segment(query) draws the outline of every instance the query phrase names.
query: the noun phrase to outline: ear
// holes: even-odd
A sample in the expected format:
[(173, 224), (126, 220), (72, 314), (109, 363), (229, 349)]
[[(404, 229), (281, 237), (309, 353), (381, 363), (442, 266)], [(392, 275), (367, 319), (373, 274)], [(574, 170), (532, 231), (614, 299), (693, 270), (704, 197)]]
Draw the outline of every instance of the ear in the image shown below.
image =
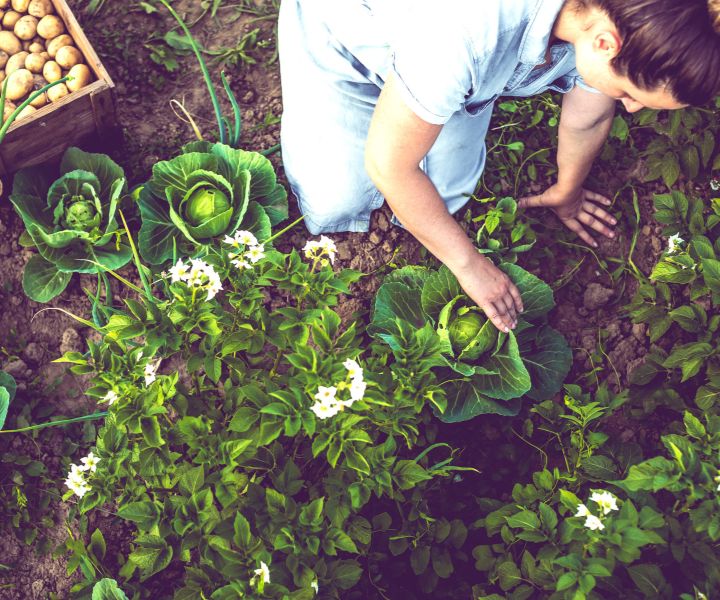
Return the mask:
[(596, 34), (593, 40), (593, 50), (604, 58), (609, 61), (615, 58), (619, 53), (622, 46), (622, 41), (614, 28), (611, 30), (607, 29), (601, 31)]

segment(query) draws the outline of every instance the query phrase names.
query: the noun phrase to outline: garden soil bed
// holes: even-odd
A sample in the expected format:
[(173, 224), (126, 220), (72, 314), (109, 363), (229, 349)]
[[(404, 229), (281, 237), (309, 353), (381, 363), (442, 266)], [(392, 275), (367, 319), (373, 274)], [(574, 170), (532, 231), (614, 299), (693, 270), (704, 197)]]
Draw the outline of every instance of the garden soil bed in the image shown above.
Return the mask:
[[(70, 0), (87, 34), (117, 85), (117, 109), (121, 130), (85, 148), (105, 152), (124, 167), (132, 185), (146, 180), (153, 162), (171, 157), (183, 143), (192, 141), (192, 129), (172, 112), (170, 99), (182, 101), (204, 133), (211, 134), (215, 125), (208, 95), (193, 56), (184, 56), (174, 74), (151, 61), (145, 43), (158, 32), (166, 32), (174, 25), (167, 16), (126, 8), (126, 3), (108, 2), (98, 17), (88, 17), (83, 11), (84, 3)], [(21, 386), (12, 411), (25, 402), (52, 408), (40, 412), (47, 417), (78, 416), (92, 412), (96, 406), (82, 393), (83, 381), (65, 373), (65, 367), (50, 362), (67, 350), (84, 350), (86, 341), (94, 334), (60, 311), (43, 309), (54, 307), (88, 318), (89, 307), (84, 290), (94, 290), (94, 278), (75, 276), (68, 290), (46, 307), (28, 300), (22, 292), (22, 269), (34, 252), (18, 245), (22, 224), (5, 197), (0, 200), (0, 366), (15, 376)], [(576, 357), (572, 378), (599, 366), (598, 379), (618, 388), (627, 385), (628, 372), (641, 361), (649, 348), (644, 331), (619, 314), (634, 290), (627, 276), (628, 286), (619, 291), (591, 254), (563, 246), (553, 247), (555, 262), (533, 270), (549, 282), (560, 281), (584, 257), (582, 265), (557, 292), (557, 308), (552, 323), (567, 337)], [(351, 267), (373, 274), (356, 285), (355, 295), (341, 306), (346, 321), (367, 315), (386, 264), (417, 263), (424, 254), (410, 234), (389, 224), (390, 211), (386, 206), (375, 214), (370, 234), (336, 234), (339, 267)], [(275, 122), (281, 111), (280, 83), (277, 62), (267, 64), (273, 53), (272, 47), (256, 54), (257, 64), (228, 67), (228, 76), (240, 102), (243, 118), (242, 148), (257, 150), (268, 149), (279, 142), (279, 125)], [(0, 562), (12, 570), (0, 570), (0, 599), (67, 598), (70, 586), (80, 579), (66, 574), (66, 560), (36, 555), (35, 548), (9, 535), (0, 540)], [(24, 452), (45, 463), (60, 490), (66, 468), (60, 460), (63, 437), (81, 433), (81, 425), (66, 429), (52, 428), (34, 436), (0, 436), (0, 451)], [(192, 30), (207, 49), (235, 45), (243, 31), (260, 26), (263, 39), (274, 39), (272, 19), (249, 24), (246, 16), (229, 26), (207, 16)], [(659, 229), (651, 222), (651, 188), (641, 200), (644, 222), (634, 261), (647, 272), (662, 250)], [(120, 521), (110, 516), (91, 518), (89, 532), (99, 523), (114, 554), (128, 542)], [(54, 499), (51, 514), (55, 525), (47, 532), (53, 547), (65, 538), (66, 503)], [(624, 256), (629, 245), (630, 226), (621, 222), (617, 241), (603, 241), (598, 256)], [(613, 194), (627, 173), (604, 174), (602, 169), (594, 174), (606, 194)], [(309, 236), (299, 225), (278, 245), (300, 247)], [(478, 423), (447, 426), (445, 434), (464, 440)], [(199, 2), (178, 0), (173, 4), (181, 14), (197, 15)], [(604, 365), (591, 364), (590, 357), (602, 342)], [(538, 215), (549, 229), (561, 227), (549, 212)], [(275, 153), (270, 159), (280, 168), (280, 156)], [(296, 206), (291, 202), (291, 217), (298, 215)], [(78, 522), (68, 525), (79, 535)], [(642, 436), (646, 433), (630, 431), (625, 435)], [(542, 240), (534, 252), (542, 249)]]

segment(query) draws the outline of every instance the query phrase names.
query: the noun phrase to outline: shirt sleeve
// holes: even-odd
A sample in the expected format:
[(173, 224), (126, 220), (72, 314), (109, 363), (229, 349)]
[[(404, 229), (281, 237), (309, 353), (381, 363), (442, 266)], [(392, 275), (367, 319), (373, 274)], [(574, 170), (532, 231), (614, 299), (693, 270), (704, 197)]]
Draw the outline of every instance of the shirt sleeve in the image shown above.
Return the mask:
[(425, 121), (434, 124), (445, 124), (453, 114), (462, 108), (468, 94), (473, 87), (475, 56), (469, 36), (463, 29), (438, 12), (420, 9), (405, 23), (406, 27), (394, 38), (391, 72), (395, 75), (401, 95), (412, 111)]
[(581, 75), (575, 71), (577, 74), (574, 79), (575, 79), (575, 85), (589, 92), (593, 93), (600, 94), (601, 92), (594, 88), (590, 86), (586, 83)]

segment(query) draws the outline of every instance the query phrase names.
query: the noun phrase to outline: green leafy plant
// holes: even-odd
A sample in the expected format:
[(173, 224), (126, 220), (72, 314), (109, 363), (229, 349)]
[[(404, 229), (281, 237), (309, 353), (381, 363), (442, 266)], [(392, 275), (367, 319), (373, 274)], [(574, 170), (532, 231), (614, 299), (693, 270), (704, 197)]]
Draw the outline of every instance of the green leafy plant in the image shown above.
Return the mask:
[(61, 177), (54, 182), (46, 168), (34, 167), (21, 170), (16, 174), (10, 199), (22, 219), (27, 231), (26, 243), (37, 248), (39, 254), (32, 257), (26, 266), (23, 278), (23, 289), (30, 298), (39, 302), (47, 302), (62, 292), (67, 286), (73, 273), (99, 273), (120, 268), (131, 260), (131, 251), (129, 246), (121, 242), (124, 230), (117, 222), (117, 211), (127, 186), (123, 170), (106, 155), (86, 153), (77, 148), (70, 148), (64, 154), (60, 166)]
[(15, 396), (17, 387), (16, 383), (13, 377), (4, 371), (0, 371), (0, 429), (2, 429), (5, 423), (10, 403), (11, 403)]
[(216, 244), (226, 236), (231, 236), (240, 228), (251, 231), (261, 238), (269, 238), (271, 227), (287, 217), (287, 192), (277, 181), (273, 168), (268, 159), (257, 153), (234, 149), (222, 144), (196, 142), (185, 147), (184, 152), (174, 159), (158, 162), (153, 168), (153, 176), (142, 188), (138, 202), (142, 219), (138, 242), (140, 253), (147, 262), (157, 265), (181, 255), (194, 255), (209, 245)]
[(499, 332), (480, 310), (466, 297), (452, 273), (444, 266), (437, 271), (419, 267), (406, 267), (388, 275), (377, 293), (370, 330), (372, 334), (387, 343), (395, 353), (403, 346), (407, 329), (421, 330), (432, 352), (435, 366), (445, 370), (443, 378), (449, 404), (439, 417), (448, 422), (463, 421), (485, 413), (515, 415), (519, 410), (521, 396), (543, 401), (559, 390), (572, 362), (571, 353), (563, 337), (545, 323), (547, 314), (554, 306), (553, 294), (549, 286), (517, 265), (503, 264), (502, 268), (518, 287), (523, 297), (525, 310), (516, 330), (507, 334)]
[(496, 255), (503, 262), (515, 263), (519, 254), (525, 253), (532, 249), (536, 241), (536, 235), (527, 219), (520, 217), (516, 200), (508, 196), (501, 198), (491, 207), (489, 203), (495, 201), (494, 197), (484, 199), (476, 199), (485, 209), (482, 213), (471, 219), (473, 223), (478, 223), (479, 227), (476, 234), (476, 240), (480, 253)]

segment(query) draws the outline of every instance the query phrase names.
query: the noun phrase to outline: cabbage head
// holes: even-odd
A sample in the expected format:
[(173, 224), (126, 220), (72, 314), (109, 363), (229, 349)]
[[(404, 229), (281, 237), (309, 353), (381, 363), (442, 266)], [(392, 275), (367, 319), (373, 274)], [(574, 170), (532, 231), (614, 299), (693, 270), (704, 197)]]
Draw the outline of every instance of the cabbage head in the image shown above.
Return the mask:
[(393, 272), (386, 277), (377, 294), (369, 333), (389, 345), (399, 361), (410, 362), (425, 361), (435, 372), (445, 392), (447, 404), (444, 410), (435, 412), (441, 420), (448, 422), (464, 421), (481, 414), (491, 413), (509, 416), (519, 413), (522, 397), (540, 401), (550, 398), (559, 391), (572, 363), (572, 354), (564, 338), (547, 323), (547, 315), (554, 305), (552, 289), (543, 281), (516, 265), (506, 263), (499, 265), (520, 289), (525, 309), (515, 330), (502, 334), (483, 313), (465, 294), (453, 274), (444, 266), (437, 271), (421, 267), (404, 267)]
[(287, 217), (287, 193), (277, 181), (271, 162), (259, 153), (235, 149), (225, 145), (196, 142), (185, 147), (182, 154), (168, 161), (161, 161), (154, 165), (152, 177), (142, 188), (138, 200), (142, 221), (138, 242), (141, 255), (148, 262), (156, 265), (164, 263), (176, 256), (194, 255), (204, 246), (216, 245), (227, 235), (232, 236), (237, 229), (251, 230), (260, 239), (269, 237), (271, 227)]
[(44, 167), (33, 167), (21, 170), (16, 174), (10, 199), (27, 229), (21, 240), (22, 244), (36, 247), (39, 254), (32, 257), (26, 266), (23, 277), (24, 292), (34, 301), (47, 302), (63, 291), (69, 283), (72, 273), (95, 273), (110, 269), (115, 270), (127, 264), (131, 258), (131, 249), (120, 241), (122, 227), (118, 226), (117, 213), (119, 202), (128, 189), (123, 169), (106, 155), (86, 153), (77, 148), (70, 148), (65, 152), (60, 165), (60, 177), (53, 181), (53, 173)]

